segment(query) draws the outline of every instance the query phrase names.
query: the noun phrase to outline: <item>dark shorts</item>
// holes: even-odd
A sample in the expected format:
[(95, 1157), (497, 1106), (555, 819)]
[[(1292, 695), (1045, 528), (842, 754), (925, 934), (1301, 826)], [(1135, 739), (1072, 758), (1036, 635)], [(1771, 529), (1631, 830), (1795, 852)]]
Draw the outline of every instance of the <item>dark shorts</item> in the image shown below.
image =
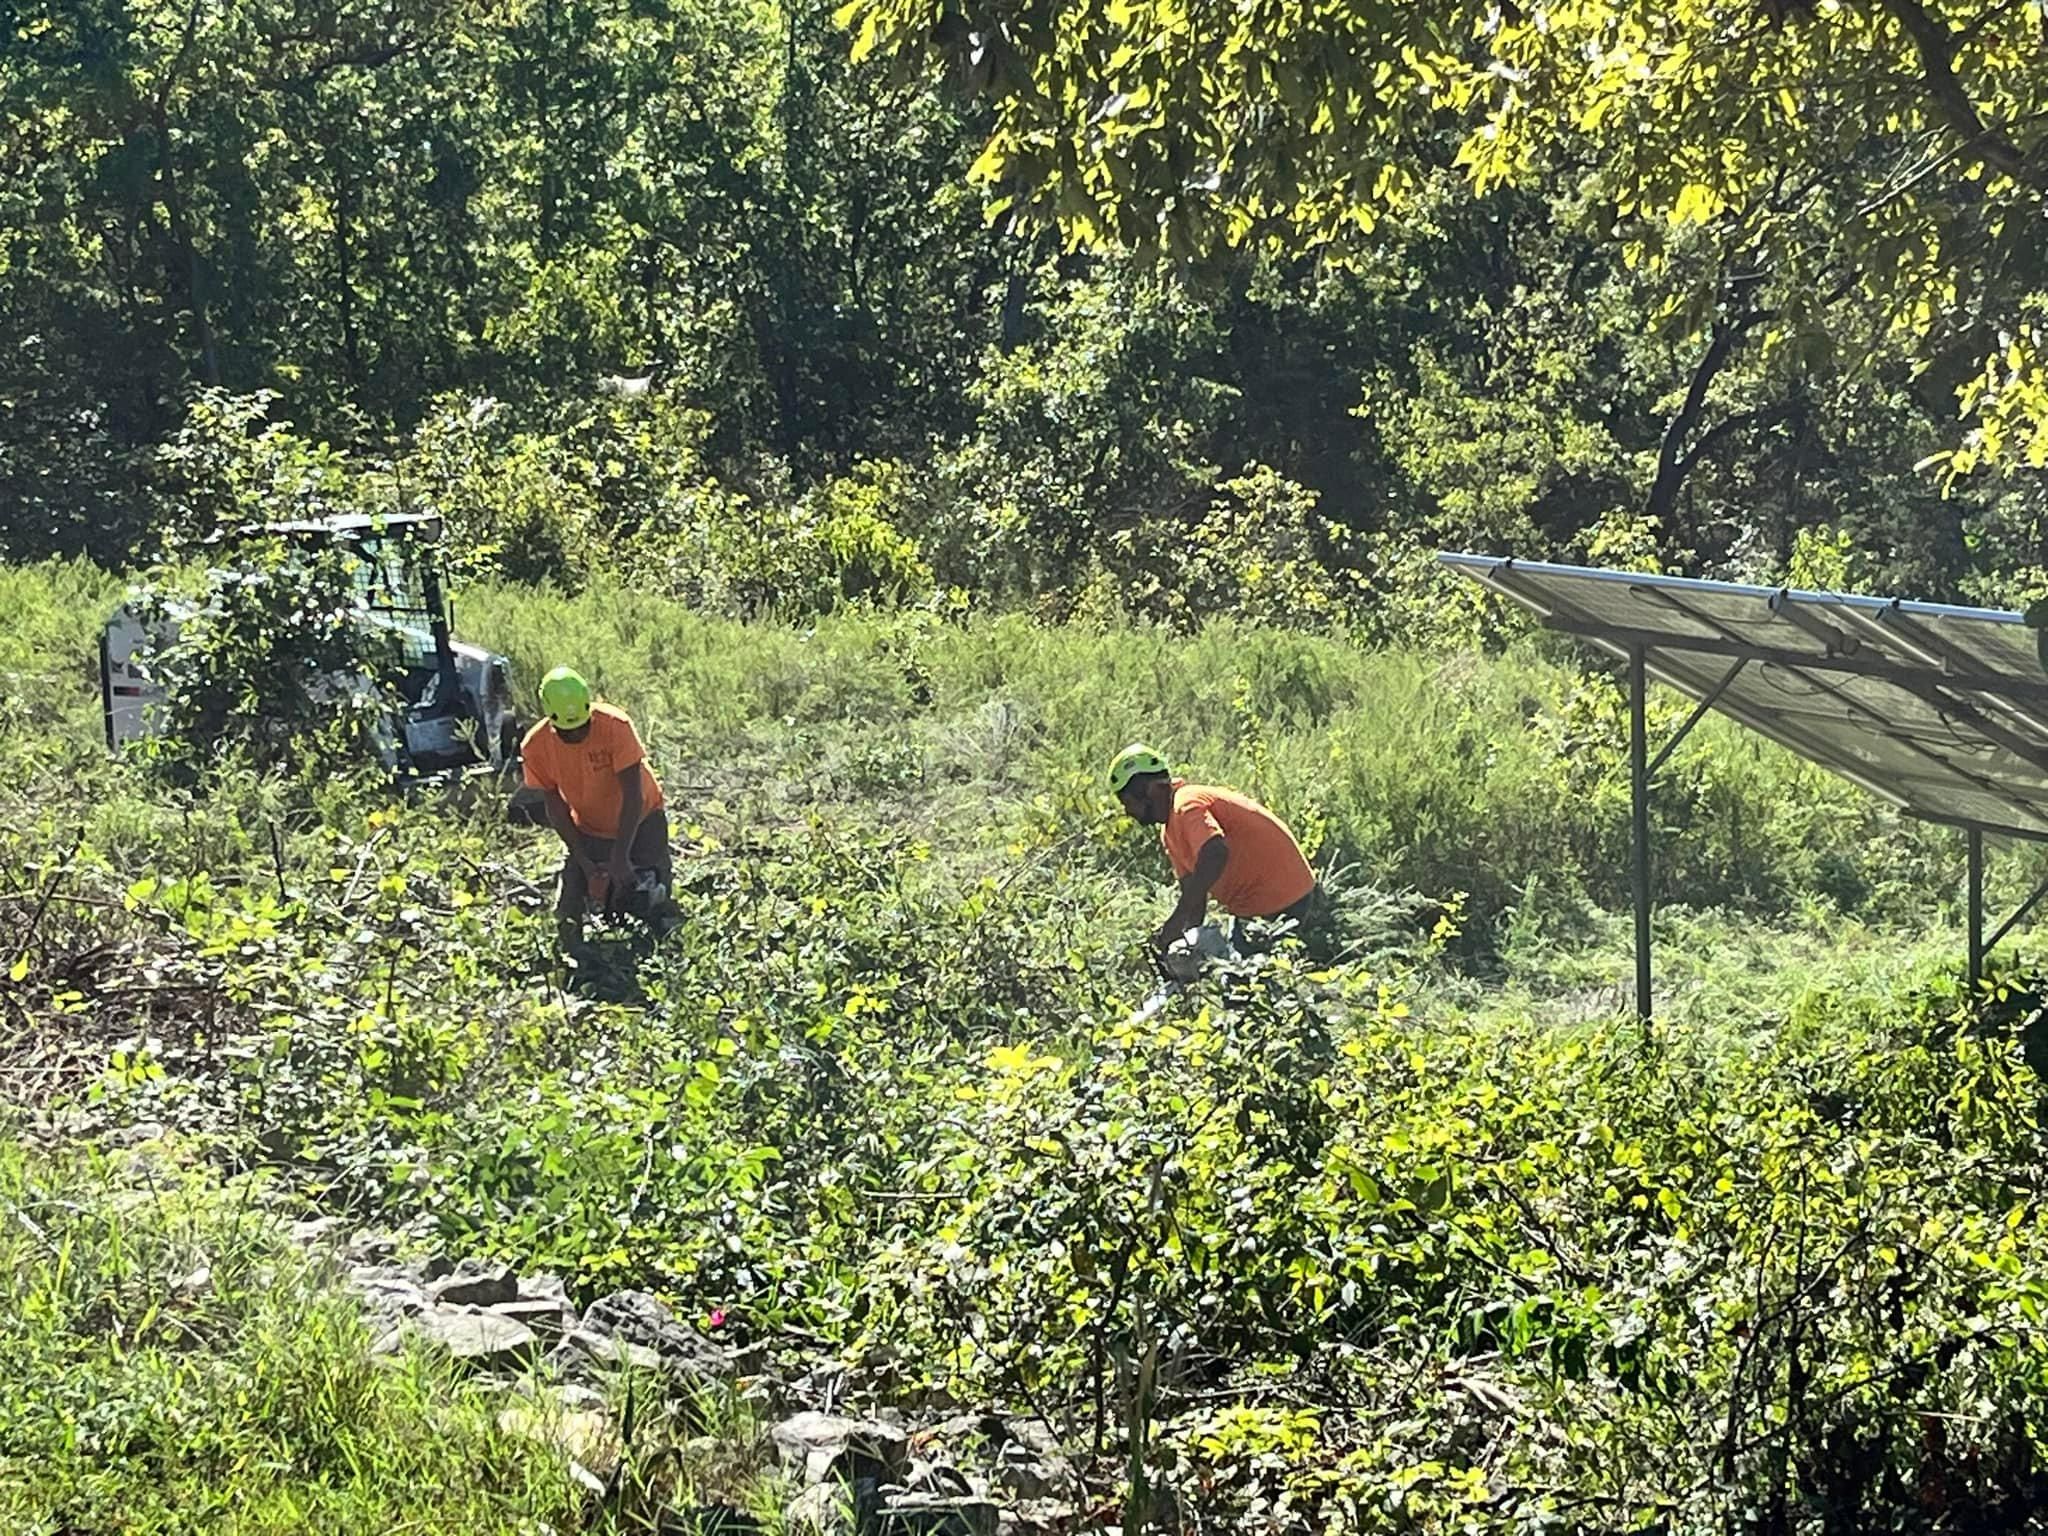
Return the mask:
[(1232, 924), (1231, 945), (1241, 955), (1267, 953), (1285, 939), (1298, 939), (1312, 956), (1320, 958), (1327, 945), (1329, 922), (1329, 900), (1318, 884), (1306, 895), (1280, 912), (1261, 917), (1240, 917)]
[[(664, 809), (657, 808), (642, 819), (629, 851), (630, 860), (635, 871), (653, 870), (664, 887), (672, 885), (673, 869), (668, 823)], [(560, 876), (557, 913), (564, 918), (581, 919), (589, 909), (589, 883), (574, 857), (565, 857)], [(613, 839), (586, 838), (585, 847), (590, 857), (602, 867), (611, 856)]]

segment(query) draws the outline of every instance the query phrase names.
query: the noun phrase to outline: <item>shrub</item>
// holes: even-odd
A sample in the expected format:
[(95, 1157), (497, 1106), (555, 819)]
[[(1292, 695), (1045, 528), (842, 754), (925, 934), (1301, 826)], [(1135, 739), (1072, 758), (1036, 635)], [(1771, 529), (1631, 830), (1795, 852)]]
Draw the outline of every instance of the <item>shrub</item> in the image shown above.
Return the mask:
[(361, 562), (345, 548), (265, 534), (232, 541), (199, 578), (198, 591), (186, 600), (172, 571), (139, 596), (135, 606), (162, 641), (146, 649), (143, 667), (164, 690), (162, 734), (147, 744), (150, 757), (184, 771), (203, 770), (239, 750), (263, 767), (293, 764), (317, 775), (364, 754), (373, 746), (394, 698), (387, 684), (400, 665), (399, 637), (363, 623), (357, 587)]
[(906, 497), (907, 475), (893, 462), (869, 462), (792, 500), (752, 500), (708, 484), (686, 488), (666, 499), (632, 542), (633, 572), (659, 590), (715, 610), (749, 616), (820, 614), (853, 601), (883, 607), (918, 601), (932, 592), (932, 576), (914, 539), (902, 532), (897, 520)]
[(271, 417), (279, 397), (266, 390), (243, 396), (211, 389), (196, 391), (181, 426), (156, 452), (151, 488), (159, 507), (158, 529), (163, 549), (171, 560), (188, 558), (193, 544), (245, 526), (323, 517), (366, 508), (366, 490), (353, 463), (332, 445), (302, 437), (289, 422)]
[(1319, 629), (1348, 626), (1368, 591), (1341, 562), (1352, 541), (1346, 531), (1317, 515), (1317, 494), (1262, 465), (1250, 465), (1241, 476), (1220, 483), (1204, 517), (1196, 521), (1150, 520), (1114, 535), (1103, 558), (1127, 611), (1190, 629), (1223, 616), (1244, 623)]

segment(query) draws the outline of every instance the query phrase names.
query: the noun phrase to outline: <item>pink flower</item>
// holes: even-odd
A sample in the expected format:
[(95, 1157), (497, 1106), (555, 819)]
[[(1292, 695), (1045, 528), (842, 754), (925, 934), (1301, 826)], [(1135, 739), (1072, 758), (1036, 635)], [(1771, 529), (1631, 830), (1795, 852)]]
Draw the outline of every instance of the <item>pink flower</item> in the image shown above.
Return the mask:
[(714, 1330), (724, 1326), (726, 1319), (726, 1314), (723, 1308), (714, 1308), (710, 1314), (708, 1320), (708, 1326)]

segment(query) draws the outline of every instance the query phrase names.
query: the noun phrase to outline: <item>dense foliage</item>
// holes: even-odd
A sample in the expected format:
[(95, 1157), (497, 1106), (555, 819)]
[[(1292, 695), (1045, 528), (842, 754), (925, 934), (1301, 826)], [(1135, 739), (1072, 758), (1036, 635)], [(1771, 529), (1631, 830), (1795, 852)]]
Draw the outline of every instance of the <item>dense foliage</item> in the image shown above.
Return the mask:
[[(506, 1441), (480, 1393), (408, 1361), (387, 1371), (270, 1220), (317, 1210), (413, 1244), (561, 1271), (579, 1298), (634, 1284), (901, 1405), (992, 1404), (1050, 1423), (1078, 1458), (1075, 1520), (1244, 1532), (2023, 1531), (2047, 1496), (2042, 977), (2015, 965), (1974, 996), (1955, 981), (1958, 842), (1713, 719), (1656, 776), (1659, 1020), (1625, 1024), (1628, 775), (1616, 685), (1434, 569), (1438, 544), (2014, 604), (2048, 591), (2041, 191), (2048, 182), (2038, 0), (1530, 5), (857, 0), (839, 13), (699, 0), (0, 0), (0, 708), (0, 1523), (33, 1531), (570, 1528), (589, 1508)], [(392, 785), (335, 682), (378, 675), (339, 562), (255, 534), (231, 561), (206, 539), (253, 523), (424, 508), (444, 515), (462, 634), (507, 654), (522, 688), (565, 659), (636, 716), (670, 796), (683, 926), (660, 942), (613, 924), (573, 970), (552, 953), (547, 835), (507, 823), (502, 784)], [(1165, 899), (1158, 849), (1105, 801), (1101, 764), (1134, 735), (1283, 812), (1326, 878), (1352, 959), (1318, 970), (1293, 950), (1223, 969), (1151, 1015), (1142, 943)], [(122, 759), (101, 750), (92, 645), (132, 573), (187, 640), (159, 662), (179, 737)], [(2000, 850), (1994, 894), (2031, 889), (2039, 857)]]
[[(439, 504), (479, 565), (569, 585), (626, 563), (647, 583), (734, 611), (920, 598), (933, 589), (1071, 605), (1093, 593), (1184, 622), (1237, 603), (1292, 622), (1340, 613), (1409, 636), (1436, 601), (1414, 560), (1439, 542), (1777, 579), (1817, 573), (1799, 551), (1851, 538), (1855, 561), (1820, 576), (2016, 602), (2044, 585), (2041, 485), (2027, 470), (2039, 281), (2037, 6), (1956, 6), (1946, 75), (1905, 2), (1882, 7), (1590, 6), (1497, 17), (1475, 34), (1457, 6), (1159, 17), (1170, 46), (1140, 47), (1154, 7), (1067, 8), (1043, 29), (1031, 7), (988, 6), (977, 66), (995, 101), (883, 67), (874, 44), (923, 45), (919, 5), (858, 7), (843, 33), (817, 13), (698, 0), (348, 0), (311, 9), (270, 0), (20, 0), (0, 13), (0, 312), (18, 343), (0, 363), (0, 549), (125, 560), (186, 520), (224, 466), (298, 506)], [(1294, 228), (1326, 244), (1218, 246), (1200, 260), (1156, 264), (1086, 240)], [(1194, 91), (1211, 55), (1245, 62), (1229, 90)], [(1214, 188), (1188, 165), (1237, 136)], [(1085, 239), (1079, 250), (1021, 218), (1028, 204)], [(1929, 459), (1959, 447), (1974, 473), (1950, 481)], [(1603, 62), (1584, 78), (1557, 63), (1592, 49)]]
[[(849, 0), (840, 14), (857, 32), (854, 54), (937, 55), (995, 102), (995, 125), (974, 171), (1027, 226), (1057, 226), (1075, 240), (1189, 252), (1266, 237), (1289, 249), (1324, 247), (1376, 257), (1381, 222), (1406, 220), (1433, 169), (1454, 165), (1479, 196), (1506, 184), (1536, 188), (1592, 241), (1652, 276), (1679, 328), (1704, 344), (1696, 385), (1710, 386), (1730, 345), (1767, 326), (1763, 350), (1802, 350), (1844, 337), (1832, 307), (1853, 296), (1875, 340), (1900, 343), (1945, 372), (1979, 422), (1958, 465), (2009, 457), (2037, 469), (2048, 462), (2048, 401), (2041, 393), (2041, 192), (2048, 186), (2043, 7), (1997, 0), (1888, 0), (1872, 5), (1741, 0), (1505, 6), (1482, 2), (1233, 5), (1119, 0), (1050, 8), (1026, 0)], [(1699, 400), (1688, 398), (1658, 477), (1675, 474)]]

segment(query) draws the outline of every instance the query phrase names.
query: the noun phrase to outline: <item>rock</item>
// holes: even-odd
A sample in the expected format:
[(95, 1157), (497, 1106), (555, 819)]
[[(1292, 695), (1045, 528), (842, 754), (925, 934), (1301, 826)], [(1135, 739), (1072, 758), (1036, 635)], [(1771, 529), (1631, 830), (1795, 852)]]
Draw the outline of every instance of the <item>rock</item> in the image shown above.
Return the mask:
[(735, 1375), (731, 1353), (680, 1322), (664, 1303), (646, 1292), (621, 1291), (596, 1300), (586, 1311), (577, 1331), (611, 1338), (635, 1347), (659, 1353), (661, 1370), (689, 1389), (709, 1387), (728, 1383)]
[(495, 1315), (509, 1318), (531, 1328), (543, 1339), (558, 1339), (574, 1326), (574, 1315), (561, 1302), (549, 1300), (529, 1300), (522, 1299), (487, 1306), (487, 1310)]
[(385, 1265), (358, 1264), (349, 1267), (346, 1276), (347, 1283), (354, 1289), (365, 1291), (378, 1288), (404, 1288), (423, 1290), (418, 1280), (410, 1273), (397, 1267)]
[(947, 1496), (935, 1494), (906, 1493), (885, 1500), (878, 1525), (879, 1536), (998, 1536), (999, 1507), (987, 1499), (968, 1496)]
[(1036, 1418), (1012, 1417), (1001, 1421), (1002, 1433), (995, 1474), (996, 1485), (1024, 1500), (1044, 1500), (1072, 1492), (1075, 1486), (1073, 1469), (1053, 1431)]
[(489, 1307), (516, 1302), (519, 1298), (517, 1276), (509, 1267), (465, 1258), (444, 1278), (432, 1279), (427, 1289), (430, 1298), (438, 1304)]
[(1072, 1489), (1071, 1471), (1064, 1459), (1037, 1459), (1020, 1446), (1005, 1446), (999, 1456), (994, 1479), (997, 1486), (1020, 1499), (1037, 1500), (1052, 1498)]
[(430, 1304), (427, 1294), (414, 1279), (403, 1271), (379, 1266), (359, 1266), (349, 1272), (347, 1286), (357, 1294), (372, 1314), (388, 1319), (413, 1315), (425, 1310)]
[(806, 1483), (816, 1485), (833, 1479), (850, 1482), (868, 1478), (891, 1482), (901, 1477), (908, 1465), (908, 1436), (900, 1427), (872, 1420), (863, 1421), (807, 1411), (775, 1425), (770, 1436), (785, 1466), (803, 1466)]
[(695, 1434), (685, 1438), (676, 1450), (686, 1478), (704, 1470), (715, 1468), (731, 1460), (732, 1441), (715, 1435)]
[(827, 1410), (846, 1399), (851, 1385), (851, 1375), (844, 1366), (836, 1362), (818, 1362), (789, 1383), (788, 1392), (794, 1401), (820, 1404)]
[(388, 1232), (362, 1231), (351, 1236), (346, 1244), (345, 1255), (350, 1263), (360, 1266), (382, 1265), (388, 1263), (397, 1251), (397, 1239)]
[(584, 1327), (592, 1332), (619, 1338), (659, 1351), (667, 1343), (681, 1350), (683, 1342), (676, 1337), (685, 1331), (668, 1306), (650, 1293), (627, 1290), (609, 1294), (592, 1303), (585, 1313)]
[(329, 1215), (300, 1221), (293, 1224), (289, 1232), (290, 1239), (297, 1246), (308, 1249), (340, 1245), (347, 1241), (345, 1221), (341, 1217)]
[(548, 1393), (560, 1407), (569, 1411), (609, 1411), (609, 1399), (602, 1393), (582, 1385), (566, 1383), (552, 1386)]
[(521, 1364), (532, 1359), (539, 1343), (532, 1331), (520, 1323), (486, 1313), (431, 1306), (407, 1319), (401, 1331), (410, 1330), (457, 1362), (480, 1369)]
[(824, 1483), (809, 1488), (789, 1505), (785, 1513), (785, 1526), (791, 1536), (854, 1536), (855, 1528), (851, 1501), (846, 1490), (833, 1483)]
[(679, 1321), (668, 1306), (649, 1293), (623, 1290), (594, 1301), (586, 1311), (581, 1324), (585, 1329), (657, 1350), (669, 1359), (699, 1368), (708, 1377), (731, 1375), (729, 1352)]
[(605, 1372), (627, 1369), (650, 1373), (660, 1371), (663, 1360), (657, 1351), (620, 1339), (609, 1337), (580, 1327), (569, 1331), (545, 1359), (547, 1364), (572, 1380), (594, 1379)]
[(601, 1488), (610, 1486), (623, 1458), (623, 1442), (609, 1415), (600, 1410), (530, 1402), (513, 1404), (500, 1412), (497, 1422), (501, 1432), (522, 1438), (556, 1452), (573, 1466), (583, 1468)]
[(1027, 1449), (1033, 1454), (1046, 1458), (1063, 1457), (1064, 1453), (1057, 1435), (1040, 1419), (1013, 1415), (1000, 1421), (1000, 1429), (1005, 1440)]
[(976, 1496), (983, 1491), (977, 1489), (966, 1475), (953, 1465), (914, 1460), (903, 1480), (901, 1489), (902, 1493), (948, 1497)]
[(517, 1281), (517, 1298), (522, 1301), (554, 1301), (568, 1309), (569, 1305), (565, 1283), (560, 1276), (549, 1273), (541, 1273), (522, 1277)]
[(1080, 1528), (1079, 1511), (1071, 1504), (1056, 1500), (1027, 1500), (1000, 1507), (997, 1536), (1061, 1536)]
[(209, 1293), (212, 1289), (213, 1274), (209, 1265), (203, 1263), (175, 1282), (174, 1289), (181, 1294), (187, 1296), (197, 1296)]

